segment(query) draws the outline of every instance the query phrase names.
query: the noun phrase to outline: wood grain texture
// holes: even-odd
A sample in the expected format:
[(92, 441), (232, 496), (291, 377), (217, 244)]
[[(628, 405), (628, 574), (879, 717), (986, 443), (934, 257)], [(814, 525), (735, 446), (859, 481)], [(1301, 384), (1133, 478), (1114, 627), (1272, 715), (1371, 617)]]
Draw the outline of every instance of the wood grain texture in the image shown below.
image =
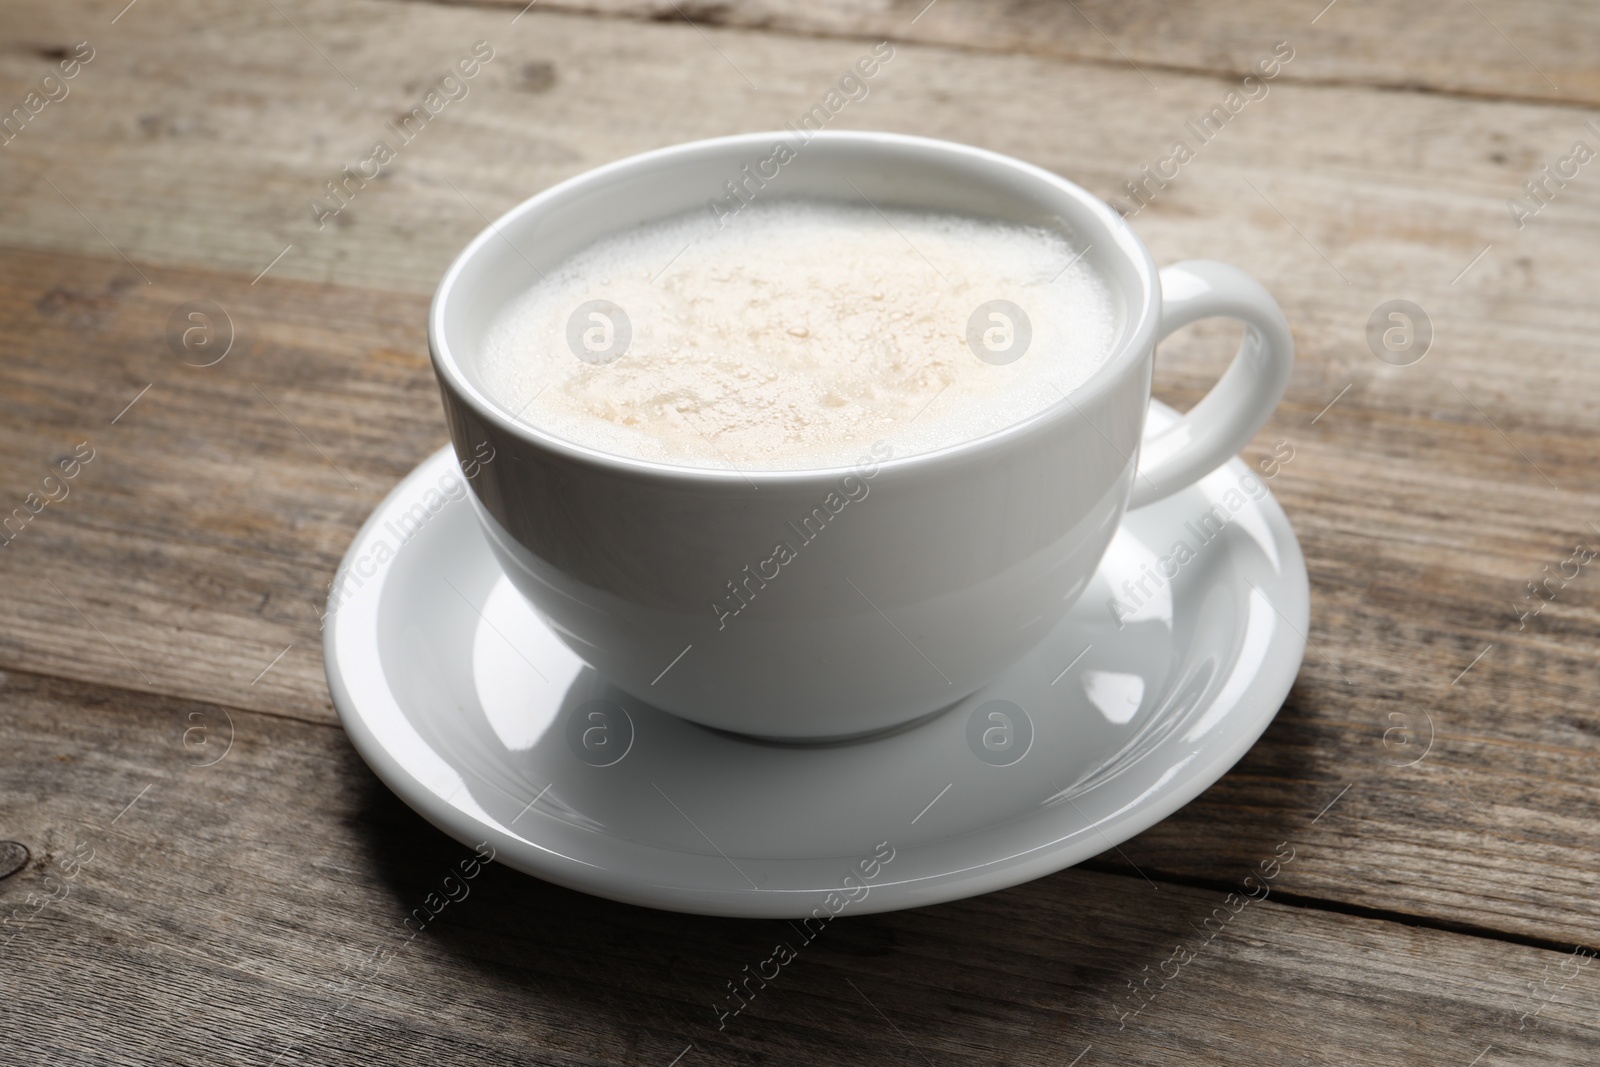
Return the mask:
[[(295, 19), (331, 62), (271, 10), (188, 0), (181, 14), (135, 8), (104, 36), (66, 101), (50, 105), (0, 154), (10, 195), (0, 206), (0, 239), (11, 244), (105, 256), (113, 243), (140, 264), (204, 266), (253, 277), (289, 247), (270, 275), (425, 293), (483, 221), (556, 181), (636, 151), (729, 132), (779, 128), (819, 101), (864, 50), (864, 43), (544, 13), (535, 7), (513, 25), (506, 9), (373, 2), (297, 12)], [(1014, 154), (1067, 175), (1098, 194), (1127, 202), (1126, 184), (1171, 154), (1175, 140), (1188, 139), (1198, 155), (1135, 221), (1159, 258), (1239, 253), (1276, 284), (1312, 290), (1325, 312), (1350, 317), (1347, 336), (1356, 337), (1379, 294), (1449, 302), (1432, 313), (1474, 305), (1491, 285), (1552, 286), (1551, 300), (1587, 305), (1581, 280), (1561, 264), (1588, 256), (1582, 230), (1600, 217), (1600, 185), (1583, 170), (1525, 230), (1517, 231), (1505, 204), (1527, 180), (1588, 136), (1589, 109), (1294, 84), (1285, 73), (1204, 146), (1185, 127), (1224, 101), (1230, 82), (1174, 71), (1153, 88), (1131, 68), (902, 43), (865, 98), (837, 115), (837, 128), (876, 128), (946, 137)], [(307, 206), (343, 168), (363, 160), (396, 119), (479, 38), (499, 50), (461, 100), (451, 104), (322, 230)], [(16, 37), (40, 48), (0, 54), (0, 88), (19, 98), (50, 66), (40, 53), (79, 40), (97, 21), (81, 3), (15, 13)], [(217, 50), (251, 40), (251, 62), (216, 67)], [(1351, 281), (1359, 310), (1329, 304), (1321, 291)], [(1453, 288), (1448, 283), (1489, 243), (1498, 246)], [(178, 18), (207, 28), (204, 35), (171, 32)]]
[[(0, 828), (34, 848), (34, 864), (0, 886), (0, 915), (24, 907), (29, 894), (61, 896), (20, 926), (0, 927), (0, 1002), (9, 1062), (331, 1064), (539, 1063), (715, 1064), (846, 1062), (926, 1064), (967, 1060), (1055, 1066), (1073, 1062), (1138, 1064), (1272, 1062), (1286, 1065), (1468, 1063), (1491, 1045), (1494, 1064), (1590, 1064), (1598, 974), (1567, 953), (1258, 901), (1228, 911), (1225, 891), (1149, 885), (1139, 878), (1077, 869), (966, 902), (832, 923), (721, 1029), (712, 1004), (780, 941), (801, 941), (789, 923), (678, 916), (591, 899), (491, 866), (461, 883), (420, 933), (404, 923), (473, 853), (424, 824), (369, 775), (338, 730), (235, 711), (228, 726), (217, 707), (16, 673), (5, 681), (7, 759), (0, 767)], [(1127, 985), (1157, 973), (1181, 943), (1191, 956), (1135, 1016)], [(1292, 853), (1284, 871), (1314, 860), (1318, 846), (1275, 841), (1250, 863)], [(184, 730), (205, 722), (217, 756), (184, 747)]]
[[(1600, 15), (1585, 3), (1436, 5), (1417, 1), (1384, 4), (1347, 0), (1287, 4), (1256, 0), (1240, 3), (1198, 0), (1167, 4), (1129, 4), (1106, 0), (884, 0), (873, 3), (833, 2), (793, 5), (776, 0), (709, 0), (685, 4), (672, 0), (544, 0), (539, 7), (673, 23), (685, 21), (704, 27), (748, 28), (806, 35), (891, 39), (1010, 54), (1029, 54), (1131, 68), (1156, 85), (1170, 72), (1240, 77), (1277, 41), (1289, 40), (1305, 50), (1283, 77), (1295, 81), (1413, 91), (1593, 104), (1600, 102), (1600, 73), (1592, 60), (1600, 41)], [(451, 0), (521, 9), (520, 0)]]
[[(146, 286), (120, 260), (90, 261), (25, 252), (1, 257), (4, 317), (33, 327), (6, 339), (4, 450), (10, 526), (0, 558), (9, 595), (0, 607), (0, 659), (107, 682), (330, 721), (332, 714), (322, 668), (319, 619), (334, 566), (365, 515), (405, 472), (447, 439), (423, 339), (421, 298), (281, 282), (159, 269)], [(197, 298), (216, 301), (234, 327), (233, 349), (214, 367), (196, 368), (175, 357), (165, 334), (175, 307)], [(46, 495), (44, 479), (82, 441), (94, 451), (60, 499), (30, 518), (26, 494)]]
[[(684, 5), (694, 26), (655, 7), (590, 3), (563, 12), (407, 3), (241, 7), (188, 0), (115, 12), (81, 2), (6, 11), (0, 101), (19, 101), (73, 41), (92, 39), (97, 55), (0, 155), (0, 516), (13, 515), (82, 441), (95, 455), (0, 551), (0, 668), (19, 672), (0, 696), (0, 836), (25, 842), (42, 861), (0, 885), (3, 909), (147, 784), (153, 787), (105, 839), (117, 877), (86, 881), (0, 956), (0, 1011), (31, 1022), (16, 1060), (113, 1061), (271, 1063), (276, 1029), (305, 1062), (447, 1060), (666, 1063), (691, 1041), (714, 1062), (921, 1061), (977, 1056), (1063, 1065), (1084, 1048), (1123, 1062), (1472, 1062), (1590, 1062), (1595, 973), (1574, 980), (1530, 1030), (1517, 1030), (1528, 996), (1575, 944), (1600, 948), (1599, 758), (1600, 569), (1586, 565), (1531, 617), (1527, 585), (1559, 570), (1579, 541), (1600, 549), (1600, 315), (1593, 302), (1600, 171), (1588, 165), (1519, 230), (1505, 201), (1594, 130), (1593, 17), (1585, 6), (1481, 7), (1567, 93), (1556, 100), (1472, 8), (1429, 13), (1342, 0), (1319, 20), (1279, 79), (1208, 144), (1186, 132), (1285, 17), (1256, 8), (938, 3), (905, 34), (882, 28), (919, 5)], [(375, 502), (446, 437), (422, 333), (428, 293), (451, 257), (486, 221), (551, 182), (629, 153), (697, 137), (779, 126), (811, 105), (880, 33), (903, 43), (871, 91), (836, 123), (949, 137), (1025, 157), (1134, 209), (1125, 184), (1190, 138), (1197, 155), (1131, 219), (1161, 263), (1199, 256), (1237, 262), (1266, 280), (1294, 325), (1300, 359), (1284, 405), (1245, 455), (1254, 463), (1294, 450), (1270, 484), (1300, 533), (1312, 579), (1312, 649), (1279, 719), (1232, 773), (1177, 815), (1083, 869), (977, 901), (858, 921), (719, 1045), (703, 996), (770, 947), (767, 926), (675, 919), (598, 903), (496, 870), (466, 906), (400, 953), (399, 919), (458, 852), (381, 791), (332, 726), (316, 614), (336, 562)], [(1109, 1003), (1282, 840), (1300, 849), (1268, 902), (1124, 1033)], [(479, 38), (497, 50), (471, 88), (321, 231), (306, 204)], [(1162, 346), (1157, 395), (1186, 407), (1214, 380), (1232, 337), (1205, 323)], [(186, 366), (165, 337), (175, 308), (203, 298), (227, 311), (235, 346), (212, 368)], [(1420, 363), (1392, 367), (1368, 348), (1368, 318), (1393, 298), (1419, 303), (1436, 335)], [(189, 766), (181, 741), (190, 714), (235, 716), (242, 746), (209, 772)], [(342, 981), (385, 947), (399, 954), (343, 1008)], [(849, 976), (918, 1047), (907, 1046), (840, 978)], [(108, 1031), (84, 1026), (85, 1004), (111, 1014)]]

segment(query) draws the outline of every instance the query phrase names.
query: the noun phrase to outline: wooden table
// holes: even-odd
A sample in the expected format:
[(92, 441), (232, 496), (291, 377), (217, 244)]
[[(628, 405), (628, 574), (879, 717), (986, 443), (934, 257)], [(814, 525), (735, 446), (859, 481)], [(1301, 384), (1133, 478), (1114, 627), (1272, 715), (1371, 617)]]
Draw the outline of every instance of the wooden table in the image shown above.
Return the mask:
[[(1593, 1064), (1600, 1061), (1600, 871), (1600, 559), (1600, 473), (1595, 463), (1600, 412), (1600, 164), (1571, 158), (1600, 147), (1600, 14), (1581, 0), (1335, 3), (887, 0), (864, 4), (591, 0), (473, 4), (68, 0), (0, 15), (0, 109), (25, 108), (0, 149), (0, 512), (10, 516), (0, 559), (0, 832), (32, 857), (0, 884), (0, 1064), (1082, 1064)], [(977, 900), (840, 922), (724, 1031), (709, 1007), (744, 964), (765, 957), (783, 924), (682, 917), (593, 900), (494, 866), (418, 937), (402, 921), (465, 853), (381, 787), (339, 730), (322, 674), (318, 609), (338, 558), (375, 502), (446, 436), (423, 338), (428, 294), (450, 257), (493, 216), (554, 181), (641, 149), (792, 121), (881, 39), (896, 56), (834, 123), (978, 143), (1044, 165), (1133, 210), (1126, 183), (1164, 165), (1132, 221), (1162, 263), (1199, 255), (1240, 263), (1267, 281), (1295, 326), (1300, 361), (1286, 400), (1247, 458), (1292, 454), (1271, 483), (1301, 535), (1313, 582), (1311, 645), (1295, 689), (1262, 741), (1214, 788), (1162, 824), (1095, 862)], [(482, 39), (493, 60), (321, 229), (309, 205)], [(1236, 916), (1157, 996), (1137, 992), (1259, 863), (1292, 848), (1270, 897)], [(1193, 328), (1162, 349), (1157, 393), (1182, 407), (1201, 395), (1231, 349), (1226, 329)], [(193, 300), (217, 304), (221, 363), (170, 341), (176, 309)], [(1243, 79), (1281, 41), (1294, 54), (1269, 81)], [(1203, 143), (1187, 125), (1222, 105), (1229, 121)], [(1380, 305), (1413, 303), (1411, 336)], [(1182, 138), (1194, 158), (1165, 164)]]

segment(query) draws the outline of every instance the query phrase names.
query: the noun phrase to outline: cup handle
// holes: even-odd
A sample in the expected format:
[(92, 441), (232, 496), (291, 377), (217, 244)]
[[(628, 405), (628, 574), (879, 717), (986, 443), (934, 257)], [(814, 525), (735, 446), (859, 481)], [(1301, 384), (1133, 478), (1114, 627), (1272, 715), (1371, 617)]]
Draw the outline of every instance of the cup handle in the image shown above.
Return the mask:
[(1228, 369), (1206, 396), (1168, 428), (1146, 437), (1141, 446), (1138, 469), (1128, 504), (1129, 510), (1154, 503), (1190, 485), (1237, 454), (1266, 422), (1284, 393), (1294, 366), (1294, 342), (1281, 308), (1259, 282), (1236, 267), (1210, 260), (1192, 260), (1168, 266), (1160, 272), (1163, 305), (1157, 341), (1200, 319), (1217, 316), (1233, 317), (1246, 323), (1245, 338)]

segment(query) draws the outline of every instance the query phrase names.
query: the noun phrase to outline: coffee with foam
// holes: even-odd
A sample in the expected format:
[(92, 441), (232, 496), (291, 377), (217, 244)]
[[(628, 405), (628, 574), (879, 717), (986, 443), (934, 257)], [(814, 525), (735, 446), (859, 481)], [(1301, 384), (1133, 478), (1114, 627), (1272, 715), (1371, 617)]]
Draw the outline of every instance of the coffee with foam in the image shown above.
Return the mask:
[(644, 225), (593, 244), (558, 265), (497, 315), (485, 334), (478, 367), (484, 388), (501, 406), (548, 434), (610, 454), (683, 466), (751, 470), (814, 469), (851, 466), (877, 439), (891, 442), (897, 457), (932, 451), (1001, 430), (1062, 401), (1103, 363), (1116, 340), (1117, 312), (1111, 290), (1064, 234), (1054, 230), (965, 217), (820, 201), (757, 202), (724, 230), (711, 229), (700, 211)]

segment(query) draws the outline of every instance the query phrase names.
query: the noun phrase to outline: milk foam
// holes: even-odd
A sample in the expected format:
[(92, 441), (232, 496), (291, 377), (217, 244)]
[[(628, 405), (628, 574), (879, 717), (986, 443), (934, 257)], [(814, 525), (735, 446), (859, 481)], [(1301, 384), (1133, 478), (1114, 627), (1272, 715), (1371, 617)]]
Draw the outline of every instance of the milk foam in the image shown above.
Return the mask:
[[(1054, 230), (959, 217), (826, 202), (759, 201), (720, 231), (699, 211), (650, 224), (595, 243), (565, 261), (500, 311), (486, 332), (479, 365), (482, 385), (498, 403), (547, 433), (608, 453), (684, 466), (750, 470), (811, 469), (853, 465), (877, 439), (888, 441), (897, 457), (930, 451), (998, 431), (1061, 401), (1104, 361), (1115, 339), (1116, 311), (1111, 291), (1066, 238)], [(980, 306), (999, 299), (1023, 309), (1026, 327), (1005, 307), (979, 314), (974, 353), (968, 324)], [(1000, 363), (1030, 329), (1022, 356)]]

